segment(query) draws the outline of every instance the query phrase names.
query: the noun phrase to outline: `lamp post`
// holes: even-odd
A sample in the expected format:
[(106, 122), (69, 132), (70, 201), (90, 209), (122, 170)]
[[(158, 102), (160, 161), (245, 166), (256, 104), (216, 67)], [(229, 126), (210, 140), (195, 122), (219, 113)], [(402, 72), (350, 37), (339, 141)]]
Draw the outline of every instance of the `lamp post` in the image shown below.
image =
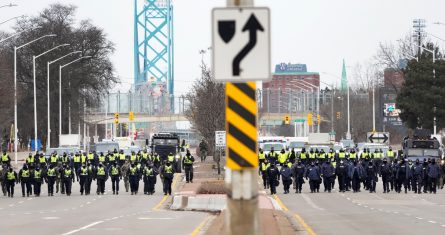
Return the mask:
[[(317, 115), (320, 115), (320, 109), (319, 111), (320, 105), (320, 87), (312, 84), (308, 82), (304, 81), (299, 81), (302, 82), (304, 84), (305, 84), (317, 89)], [(317, 132), (320, 133), (320, 124), (317, 120), (318, 127), (317, 125)]]
[[(85, 56), (74, 60), (68, 63), (63, 65), (59, 65), (59, 139), (62, 133), (61, 131), (62, 127), (62, 94), (61, 96), (62, 91), (61, 87), (62, 77), (62, 69), (74, 63), (86, 58), (91, 58), (91, 56)], [(79, 133), (80, 135), (80, 130)]]
[(19, 16), (13, 17), (4, 21), (0, 22), (0, 26), (1, 25), (15, 19), (20, 18), (24, 18), (25, 16), (26, 15), (23, 15)]
[[(51, 61), (47, 62), (47, 104), (48, 102), (47, 111), (47, 136), (50, 137), (51, 130), (50, 127), (50, 83), (50, 65), (67, 57), (73, 54), (81, 53), (83, 51), (74, 51), (56, 59), (56, 60)], [(61, 135), (61, 126), (59, 126), (59, 139)], [(59, 80), (59, 92), (61, 86)], [(48, 140), (48, 147), (50, 147), (50, 143)], [(59, 140), (59, 146), (60, 144), (60, 138)]]
[[(57, 49), (61, 47), (67, 46), (70, 44), (62, 44), (46, 51), (36, 56), (33, 56), (33, 79), (34, 99), (34, 125), (35, 131), (34, 129), (35, 139), (35, 144), (37, 144), (37, 111), (36, 84), (36, 60), (37, 59), (42, 56)], [(47, 139), (47, 148), (49, 148), (50, 141), (50, 137), (48, 134)], [(56, 36), (55, 34), (52, 36)]]
[[(17, 47), (16, 45), (14, 48), (14, 122), (15, 130), (14, 137), (15, 135), (14, 141), (15, 161), (16, 165), (17, 163), (17, 135), (18, 131), (17, 124), (17, 51), (22, 48), (40, 40), (47, 37), (53, 37), (56, 35), (52, 34), (50, 34), (38, 38), (27, 43), (21, 45)], [(24, 32), (28, 30), (24, 31), (20, 32), (13, 35), (5, 39), (5, 40), (11, 38)], [(35, 143), (36, 153), (37, 151), (37, 139), (35, 139)]]
[(10, 3), (10, 4), (0, 6), (0, 8), (9, 7), (14, 7), (19, 5), (15, 4)]

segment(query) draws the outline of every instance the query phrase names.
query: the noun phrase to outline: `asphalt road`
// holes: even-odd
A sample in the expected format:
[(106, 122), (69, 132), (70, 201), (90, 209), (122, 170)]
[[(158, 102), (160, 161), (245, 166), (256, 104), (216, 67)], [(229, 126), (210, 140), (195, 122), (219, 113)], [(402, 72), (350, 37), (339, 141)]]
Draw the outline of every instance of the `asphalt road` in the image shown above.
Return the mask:
[[(141, 181), (138, 195), (133, 196), (126, 192), (122, 180), (120, 184), (121, 188), (119, 195), (112, 195), (110, 179), (106, 184), (106, 194), (100, 196), (95, 194), (84, 196), (80, 195), (78, 182), (74, 183), (71, 197), (55, 193), (54, 197), (47, 197), (47, 185), (42, 185), (43, 192), (41, 197), (21, 197), (21, 186), (16, 185), (15, 197), (11, 198), (0, 196), (0, 234), (16, 235), (29, 234), (35, 235), (78, 234), (105, 234), (109, 235), (134, 234), (189, 234), (209, 216), (205, 213), (195, 212), (176, 212), (163, 209), (172, 198), (162, 194), (162, 184), (158, 178), (155, 194), (150, 196), (143, 194), (143, 185)], [(93, 180), (92, 193), (97, 189)]]
[[(295, 194), (295, 191), (288, 194), (283, 194), (282, 186), (279, 187), (277, 196), (279, 202), (283, 208), (293, 214), (297, 220), (300, 218), (300, 223), (305, 224), (309, 234), (339, 234), (343, 235), (354, 234), (368, 235), (375, 234), (402, 234), (406, 235), (411, 234), (445, 234), (445, 191), (441, 190), (436, 194), (415, 194), (412, 192), (398, 194), (393, 192), (387, 194), (383, 194), (382, 184), (378, 184), (377, 189), (377, 193), (370, 193), (362, 188), (362, 192), (358, 193), (347, 192), (345, 193), (339, 193), (335, 190), (331, 193), (327, 193), (321, 192), (317, 194), (311, 194), (309, 189), (308, 182), (304, 186), (302, 194)], [(323, 184), (321, 188), (323, 191)]]

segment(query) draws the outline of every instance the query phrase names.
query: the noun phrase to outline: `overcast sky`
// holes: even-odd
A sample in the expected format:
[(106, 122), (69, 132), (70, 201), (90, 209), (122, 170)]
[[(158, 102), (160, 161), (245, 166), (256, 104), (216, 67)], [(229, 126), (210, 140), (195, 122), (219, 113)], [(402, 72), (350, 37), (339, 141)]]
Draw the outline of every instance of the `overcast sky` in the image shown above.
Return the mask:
[[(267, 6), (271, 8), (272, 22), (272, 65), (282, 62), (306, 63), (309, 71), (321, 73), (322, 81), (330, 83), (337, 79), (333, 76), (324, 74), (324, 72), (340, 76), (343, 57), (349, 66), (369, 60), (375, 55), (379, 42), (395, 41), (412, 31), (412, 20), (416, 18), (426, 19), (427, 23), (426, 31), (445, 39), (445, 26), (435, 25), (437, 21), (445, 23), (445, 0), (255, 0), (256, 6)], [(102, 27), (116, 45), (116, 52), (113, 56), (116, 72), (123, 82), (133, 82), (133, 0), (0, 0), (0, 6), (12, 2), (20, 5), (17, 7), (0, 9), (0, 21), (22, 14), (35, 15), (51, 3), (60, 2), (78, 6), (78, 19), (91, 19), (95, 25)], [(184, 93), (200, 72), (199, 65), (201, 59), (198, 50), (208, 48), (211, 44), (210, 20), (212, 8), (224, 6), (227, 0), (174, 0), (175, 62), (176, 93)], [(11, 24), (0, 25), (0, 30), (8, 30)]]

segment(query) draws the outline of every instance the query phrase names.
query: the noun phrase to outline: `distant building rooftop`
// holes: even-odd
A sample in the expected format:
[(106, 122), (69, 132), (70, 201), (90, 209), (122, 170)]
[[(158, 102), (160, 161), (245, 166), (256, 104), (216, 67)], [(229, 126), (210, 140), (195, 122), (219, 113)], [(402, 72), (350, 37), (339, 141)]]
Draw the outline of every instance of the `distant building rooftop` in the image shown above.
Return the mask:
[(275, 70), (274, 74), (277, 75), (319, 75), (319, 73), (317, 72), (307, 72), (307, 68), (306, 64), (298, 64), (284, 63), (280, 63), (275, 66)]

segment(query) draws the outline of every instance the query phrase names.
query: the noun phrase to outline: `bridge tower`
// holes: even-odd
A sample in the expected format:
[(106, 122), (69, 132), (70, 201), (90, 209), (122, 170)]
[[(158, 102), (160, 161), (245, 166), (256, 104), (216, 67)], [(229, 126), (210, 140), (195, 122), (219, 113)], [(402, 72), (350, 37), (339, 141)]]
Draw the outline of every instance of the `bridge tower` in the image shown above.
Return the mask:
[(173, 6), (171, 0), (134, 0), (134, 79), (135, 90), (148, 82), (153, 86), (161, 86), (164, 90), (165, 97), (170, 97), (171, 109), (173, 109), (174, 77), (174, 62), (173, 19)]

